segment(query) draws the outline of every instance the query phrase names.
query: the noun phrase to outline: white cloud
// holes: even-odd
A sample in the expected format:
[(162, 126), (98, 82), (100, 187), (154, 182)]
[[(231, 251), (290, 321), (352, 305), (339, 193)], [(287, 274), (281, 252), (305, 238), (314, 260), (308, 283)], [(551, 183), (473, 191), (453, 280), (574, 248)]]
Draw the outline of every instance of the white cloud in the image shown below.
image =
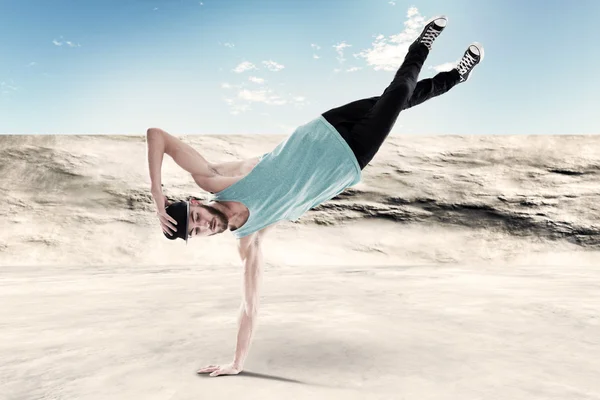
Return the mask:
[(263, 63), (266, 67), (268, 69), (271, 71), (277, 72), (285, 68), (284, 66), (273, 61), (269, 60), (270, 61), (263, 61)]
[(410, 45), (418, 36), (424, 24), (425, 20), (416, 7), (410, 7), (407, 12), (407, 19), (404, 23), (404, 30), (398, 34), (391, 36), (387, 38), (383, 35), (378, 35), (373, 43), (371, 48), (360, 52), (357, 56), (364, 58), (368, 65), (372, 66), (376, 70), (393, 71), (397, 70), (402, 63)]
[(226, 82), (221, 84), (221, 88), (226, 89), (239, 89), (244, 87), (244, 85), (242, 84), (238, 85), (234, 85)]
[(61, 45), (66, 44), (70, 47), (81, 47), (81, 45), (79, 44), (74, 43), (70, 41), (57, 41), (55, 38), (52, 42), (54, 45), (59, 46), (63, 46)]
[(432, 69), (439, 73), (440, 72), (450, 71), (451, 69), (455, 68), (458, 64), (460, 60), (459, 60), (455, 62), (449, 62), (442, 64), (434, 66), (429, 66), (428, 69)]
[(10, 93), (18, 90), (18, 88), (14, 86), (13, 87), (14, 83), (11, 79), (10, 84), (9, 83), (2, 81), (4, 82), (0, 82), (0, 89), (1, 89), (3, 93)]
[(352, 47), (352, 46), (345, 43), (346, 42), (342, 42), (338, 44), (333, 46), (338, 54), (338, 58), (337, 58), (340, 63), (343, 63), (345, 60), (344, 55), (343, 53), (345, 48), (347, 48)]
[(156, 7), (152, 10), (155, 11), (159, 9), (160, 8)]
[(234, 44), (230, 43), (229, 44), (228, 42), (223, 44), (225, 47), (232, 48), (235, 46)]
[[(318, 51), (319, 50), (322, 48), (318, 45), (316, 44), (311, 44), (311, 48), (312, 48)], [(319, 55), (315, 54), (313, 54), (313, 59), (319, 59), (320, 57)]]
[(250, 70), (257, 69), (255, 65), (247, 61), (243, 61), (245, 62), (240, 63), (233, 71), (237, 73), (241, 73)]
[(362, 67), (352, 67), (348, 69), (347, 68), (346, 72), (354, 72), (358, 71), (362, 69)]
[(393, 7), (394, 5), (395, 7), (396, 3), (395, 1), (389, 1), (389, 5), (390, 3)]
[(253, 82), (254, 83), (261, 84), (265, 83), (265, 79), (252, 76), (250, 78), (249, 76), (249, 81)]
[(245, 89), (238, 92), (238, 99), (245, 100), (251, 102), (261, 102), (270, 105), (283, 105), (287, 103), (287, 101), (279, 96), (273, 93), (271, 89), (249, 90)]
[(31, 62), (26, 66), (30, 67), (34, 66), (38, 63), (35, 62)]
[(337, 68), (332, 71), (335, 73), (337, 73), (342, 72), (340, 71), (342, 70)]
[[(232, 114), (236, 115), (251, 109), (251, 103), (262, 103), (271, 106), (293, 105), (300, 108), (310, 103), (307, 100), (305, 96), (300, 96), (289, 93), (285, 95), (276, 92), (271, 89), (264, 87), (254, 90), (242, 88), (237, 92), (237, 96), (233, 98), (228, 96), (223, 99), (228, 105)], [(234, 86), (230, 85), (227, 87), (230, 88)]]
[(199, 3), (202, 7), (203, 3), (203, 2), (199, 2)]
[(407, 17), (409, 18), (419, 14), (419, 12), (417, 8), (416, 7), (412, 7), (408, 9), (407, 13)]
[(224, 98), (224, 100), (227, 104), (231, 106), (230, 111), (231, 114), (236, 115), (247, 111), (251, 109), (250, 105), (246, 104), (238, 104), (234, 99), (230, 98)]
[(293, 96), (292, 98), (292, 102), (293, 102), (295, 107), (298, 108), (302, 108), (305, 106), (310, 104), (310, 102), (308, 102), (305, 96)]

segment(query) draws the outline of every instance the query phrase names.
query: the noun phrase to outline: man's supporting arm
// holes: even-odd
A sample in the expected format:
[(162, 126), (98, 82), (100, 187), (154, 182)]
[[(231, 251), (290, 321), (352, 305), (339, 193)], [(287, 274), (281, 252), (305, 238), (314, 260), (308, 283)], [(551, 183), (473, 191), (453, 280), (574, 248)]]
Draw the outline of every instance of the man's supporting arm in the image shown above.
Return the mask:
[(235, 368), (242, 370), (247, 356), (249, 352), (251, 342), (256, 325), (259, 303), (259, 290), (262, 278), (263, 258), (259, 236), (255, 233), (249, 244), (240, 248), (240, 254), (242, 257), (244, 265), (243, 288), (243, 300), (239, 311), (238, 330), (236, 348), (233, 364)]

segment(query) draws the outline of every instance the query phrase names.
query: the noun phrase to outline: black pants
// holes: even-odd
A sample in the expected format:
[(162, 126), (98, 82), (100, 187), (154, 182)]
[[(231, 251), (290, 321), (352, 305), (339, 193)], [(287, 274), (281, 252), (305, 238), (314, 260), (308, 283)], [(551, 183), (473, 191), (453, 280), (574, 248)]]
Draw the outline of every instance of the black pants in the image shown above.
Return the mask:
[(414, 42), (410, 47), (402, 65), (396, 73), (394, 79), (381, 96), (372, 97), (352, 102), (330, 110), (321, 115), (335, 128), (346, 141), (354, 153), (362, 170), (373, 158), (393, 127), (401, 110), (407, 109), (448, 91), (459, 82), (460, 76), (456, 69), (446, 72), (442, 72), (431, 78), (417, 82), (419, 73), (429, 52), (428, 48), (423, 44)]

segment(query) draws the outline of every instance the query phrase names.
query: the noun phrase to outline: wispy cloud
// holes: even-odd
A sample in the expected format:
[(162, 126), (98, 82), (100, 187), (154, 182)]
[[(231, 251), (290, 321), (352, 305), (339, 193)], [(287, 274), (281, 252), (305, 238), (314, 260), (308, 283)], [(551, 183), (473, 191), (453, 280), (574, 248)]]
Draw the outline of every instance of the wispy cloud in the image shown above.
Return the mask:
[(348, 69), (347, 68), (346, 72), (354, 72), (358, 71), (362, 69), (362, 67), (352, 67)]
[[(222, 44), (222, 45), (226, 47), (231, 48), (235, 47), (236, 46), (232, 43), (227, 42)], [(220, 41), (219, 44), (221, 44)]]
[(278, 95), (274, 93), (271, 89), (266, 89), (254, 90), (242, 89), (238, 94), (238, 99), (245, 100), (251, 102), (257, 102), (264, 103), (270, 105), (283, 105), (287, 103), (287, 101)]
[(247, 61), (243, 61), (245, 62), (240, 63), (237, 67), (232, 70), (237, 73), (242, 73), (246, 71), (251, 70), (257, 69), (255, 65), (252, 63)]
[[(70, 41), (61, 41), (54, 39), (53, 39), (52, 43), (57, 46), (62, 46), (66, 44), (69, 47), (81, 47), (81, 45)], [(62, 35), (61, 38), (62, 40)]]
[(250, 110), (251, 109), (250, 105), (246, 104), (238, 104), (234, 99), (230, 98), (224, 98), (224, 100), (230, 107), (231, 108), (230, 113), (234, 115), (238, 115), (239, 114)]
[(457, 62), (449, 62), (442, 64), (434, 66), (429, 66), (428, 69), (432, 69), (436, 71), (437, 72), (442, 72), (449, 71), (457, 66), (460, 60), (455, 61)]
[(407, 19), (404, 23), (404, 29), (401, 33), (387, 37), (383, 35), (378, 35), (372, 45), (372, 47), (357, 54), (355, 56), (364, 58), (369, 66), (372, 66), (375, 70), (394, 71), (400, 66), (407, 52), (410, 45), (418, 36), (422, 27), (424, 26), (425, 18), (421, 15), (416, 7), (410, 7), (407, 12)]
[[(319, 45), (315, 44), (311, 44), (311, 48), (315, 49), (317, 51), (321, 49), (321, 47)], [(313, 58), (315, 59), (319, 59), (320, 57), (319, 55), (315, 54), (313, 54)]]
[(250, 78), (249, 76), (249, 81), (253, 82), (254, 83), (261, 84), (265, 83), (265, 79), (252, 76)]
[(267, 87), (262, 87), (259, 89), (252, 89), (244, 88), (243, 85), (235, 85), (223, 84), (222, 87), (228, 89), (238, 88), (235, 97), (228, 96), (224, 98), (225, 102), (229, 105), (231, 115), (237, 115), (252, 109), (252, 103), (261, 103), (270, 106), (275, 106), (292, 105), (296, 107), (302, 107), (309, 104), (305, 96), (301, 96), (290, 93), (284, 94), (273, 90)]
[(30, 62), (27, 66), (27, 67), (31, 67), (36, 65), (38, 63), (34, 62)]
[(285, 68), (284, 65), (279, 64), (271, 60), (267, 61), (263, 61), (263, 66), (264, 64), (266, 68), (271, 71), (277, 72)]
[(395, 1), (389, 1), (389, 5), (390, 3), (393, 7), (394, 5), (395, 7), (396, 3)]
[(333, 46), (338, 54), (338, 56), (337, 58), (340, 63), (342, 63), (346, 60), (344, 57), (344, 49), (347, 48), (352, 47), (351, 45), (344, 43), (346, 42), (342, 42)]
[(3, 81), (4, 82), (0, 82), (0, 91), (4, 94), (9, 94), (18, 90), (18, 88), (14, 86), (14, 82), (11, 80), (10, 79), (10, 83)]

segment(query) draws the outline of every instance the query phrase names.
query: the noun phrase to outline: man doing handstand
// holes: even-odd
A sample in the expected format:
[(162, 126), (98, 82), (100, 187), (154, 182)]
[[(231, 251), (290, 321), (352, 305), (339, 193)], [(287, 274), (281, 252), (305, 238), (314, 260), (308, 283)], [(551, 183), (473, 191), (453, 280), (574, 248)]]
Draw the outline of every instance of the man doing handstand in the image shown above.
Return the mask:
[[(446, 92), (459, 83), (467, 81), (474, 67), (483, 59), (483, 47), (478, 43), (471, 43), (456, 68), (417, 82), (418, 76), (435, 40), (447, 25), (447, 17), (439, 16), (428, 21), (418, 38), (411, 44), (403, 62), (390, 84), (381, 95), (356, 101), (328, 111), (298, 128), (273, 150), (260, 156), (235, 162), (211, 163), (190, 146), (161, 129), (151, 128), (147, 131), (148, 159), (151, 182), (151, 191), (164, 235), (170, 239), (183, 239), (210, 236), (230, 230), (238, 240), (237, 246), (244, 268), (243, 300), (241, 305), (236, 349), (233, 361), (225, 365), (211, 365), (197, 371), (211, 376), (236, 374), (242, 371), (256, 323), (258, 304), (258, 289), (263, 261), (262, 246), (265, 233), (281, 220), (296, 220), (307, 211), (332, 198), (361, 180), (361, 172), (373, 158), (393, 127), (400, 112)], [(168, 154), (181, 167), (190, 173), (199, 187), (213, 195), (204, 203), (194, 199), (169, 204), (162, 191), (161, 168), (164, 153)]]

